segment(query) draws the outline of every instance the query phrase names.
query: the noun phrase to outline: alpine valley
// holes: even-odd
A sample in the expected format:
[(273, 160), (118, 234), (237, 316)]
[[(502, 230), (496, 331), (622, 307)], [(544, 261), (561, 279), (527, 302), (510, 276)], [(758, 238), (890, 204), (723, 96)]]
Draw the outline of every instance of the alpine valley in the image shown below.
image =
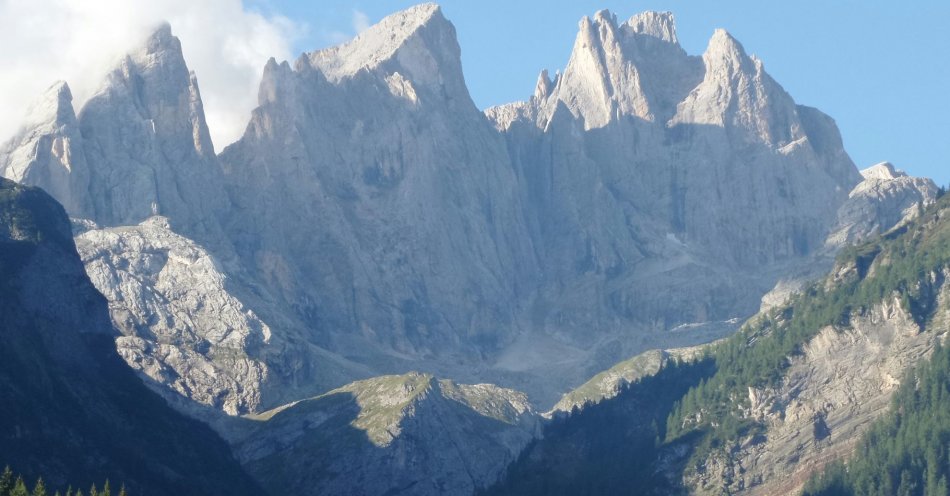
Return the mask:
[[(908, 176), (887, 161), (859, 171), (848, 155), (832, 118), (797, 103), (727, 31), (717, 30), (700, 56), (680, 47), (672, 13), (648, 11), (624, 20), (605, 10), (581, 19), (568, 64), (554, 75), (542, 70), (528, 99), (479, 111), (466, 89), (455, 28), (432, 3), (388, 16), (343, 45), (303, 54), (294, 62), (267, 60), (254, 109), (242, 138), (218, 151), (210, 139), (196, 75), (189, 70), (171, 26), (163, 24), (118, 62), (92, 97), (76, 110), (67, 82), (55, 83), (34, 103), (18, 134), (0, 148), (0, 325), (0, 463), (57, 485), (123, 480), (134, 494), (801, 494), (947, 494), (949, 421), (923, 428), (950, 395), (950, 355), (940, 344), (950, 325), (950, 203), (932, 180)], [(881, 453), (881, 438), (907, 440)]]

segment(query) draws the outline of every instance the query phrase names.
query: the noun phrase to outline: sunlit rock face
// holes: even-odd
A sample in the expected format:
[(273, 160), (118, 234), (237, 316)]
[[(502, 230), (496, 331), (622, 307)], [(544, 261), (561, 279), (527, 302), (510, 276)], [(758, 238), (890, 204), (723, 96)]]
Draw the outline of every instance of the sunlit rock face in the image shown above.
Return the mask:
[(582, 20), (568, 67), (553, 80), (543, 72), (533, 96), (527, 101), (490, 109), (486, 113), (506, 138), (531, 214), (533, 240), (546, 278), (535, 301), (535, 324), (555, 332), (571, 333), (564, 328), (583, 321), (599, 332), (584, 334), (591, 339), (632, 326), (663, 331), (683, 323), (722, 320), (755, 312), (759, 298), (777, 278), (822, 247), (839, 209), (861, 177), (843, 149), (835, 123), (819, 111), (798, 105), (767, 73), (762, 62), (749, 55), (726, 31), (716, 31), (702, 57), (689, 56), (678, 44), (671, 13), (644, 13), (622, 23), (605, 10)]
[(504, 142), (472, 102), (464, 83), (455, 31), (436, 5), (422, 5), (389, 17), (345, 45), (303, 55), (293, 64), (268, 62), (260, 89), (260, 101), (243, 138), (220, 154), (233, 207), (226, 222), (242, 262), (265, 287), (299, 313), (312, 330), (312, 341), (348, 356), (382, 352), (426, 357), (483, 356), (506, 344), (514, 333), (519, 303), (538, 282), (538, 268), (517, 183)]
[[(425, 4), (394, 14), (342, 46), (305, 54), (293, 63), (269, 61), (264, 68), (258, 103), (242, 138), (217, 156), (209, 138), (196, 77), (189, 71), (170, 26), (161, 26), (110, 71), (99, 92), (75, 116), (66, 84), (54, 85), (35, 107), (19, 136), (0, 149), (0, 173), (50, 190), (74, 217), (93, 220), (96, 233), (85, 235), (91, 277), (111, 302), (125, 356), (143, 372), (180, 395), (231, 414), (259, 411), (366, 377), (418, 369), (466, 382), (488, 381), (525, 390), (545, 409), (594, 373), (647, 349), (689, 345), (723, 336), (758, 308), (760, 297), (780, 281), (780, 291), (795, 289), (801, 272), (848, 243), (887, 228), (933, 196), (928, 184), (900, 177), (863, 179), (847, 156), (833, 121), (819, 111), (796, 104), (759, 62), (725, 31), (716, 31), (702, 56), (688, 55), (679, 45), (672, 13), (647, 12), (623, 21), (607, 10), (581, 20), (568, 65), (553, 76), (543, 70), (529, 99), (480, 112), (467, 93), (455, 30), (436, 5)], [(172, 283), (193, 285), (201, 291), (179, 295)]]

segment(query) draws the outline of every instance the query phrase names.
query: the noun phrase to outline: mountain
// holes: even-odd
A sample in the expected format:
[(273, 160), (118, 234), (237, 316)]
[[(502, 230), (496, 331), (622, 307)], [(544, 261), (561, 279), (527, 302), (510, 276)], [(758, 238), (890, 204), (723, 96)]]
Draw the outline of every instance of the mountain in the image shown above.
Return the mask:
[[(425, 4), (394, 14), (343, 45), (302, 55), (293, 65), (272, 60), (265, 66), (257, 107), (243, 137), (216, 157), (207, 132), (197, 82), (184, 63), (180, 43), (165, 24), (122, 60), (75, 119), (65, 86), (55, 87), (0, 158), (5, 174), (47, 188), (72, 206), (70, 213), (107, 229), (134, 226), (159, 213), (176, 239), (204, 251), (214, 269), (189, 277), (252, 316), (239, 317), (220, 307), (136, 302), (141, 288), (112, 280), (110, 264), (89, 265), (98, 288), (109, 297), (119, 329), (142, 340), (124, 353), (181, 394), (233, 414), (260, 411), (366, 377), (418, 369), (465, 381), (489, 381), (526, 390), (539, 405), (552, 405), (565, 389), (618, 361), (648, 349), (687, 346), (722, 337), (758, 308), (762, 296), (775, 286), (778, 301), (814, 275), (807, 270), (862, 236), (848, 232), (884, 230), (935, 193), (927, 181), (893, 179), (888, 193), (862, 178), (844, 151), (832, 119), (795, 102), (727, 32), (717, 30), (702, 57), (688, 55), (678, 44), (673, 15), (648, 11), (621, 23), (607, 10), (582, 20), (567, 69), (553, 80), (543, 72), (531, 100), (479, 112), (466, 90), (454, 28), (435, 4)], [(149, 259), (163, 267), (136, 263), (120, 269), (126, 280), (149, 281), (164, 270), (177, 273), (174, 259)], [(142, 258), (122, 237), (90, 235), (118, 262)], [(235, 322), (234, 360), (220, 353), (217, 321)], [(155, 226), (132, 229), (158, 235)], [(181, 374), (160, 373), (158, 364)]]
[(551, 283), (542, 288), (536, 306), (553, 309), (536, 325), (567, 333), (559, 322), (583, 322), (598, 329), (599, 337), (626, 334), (634, 324), (643, 331), (665, 331), (680, 324), (722, 320), (754, 314), (759, 298), (777, 277), (821, 247), (839, 208), (861, 177), (845, 152), (833, 121), (816, 110), (798, 105), (726, 31), (717, 30), (701, 58), (686, 54), (678, 43), (671, 13), (646, 13), (621, 23), (609, 11), (582, 20), (567, 69), (554, 81), (542, 81), (531, 100), (486, 111), (506, 138), (537, 220), (536, 246), (543, 247), (542, 266)]
[[(493, 482), (524, 446), (530, 446), (501, 487), (519, 487), (515, 476), (535, 462), (577, 482), (591, 474), (612, 474), (634, 449), (638, 467), (654, 467), (655, 455), (666, 460), (657, 473), (631, 472), (612, 481), (683, 485), (735, 489), (760, 482), (684, 470), (683, 444), (653, 444), (666, 438), (668, 414), (693, 386), (725, 404), (749, 393), (730, 383), (731, 398), (714, 396), (703, 381), (725, 369), (743, 335), (710, 348), (720, 359), (684, 364), (670, 350), (728, 337), (755, 312), (781, 312), (801, 302), (796, 295), (831, 269), (837, 254), (878, 235), (899, 236), (940, 193), (930, 180), (908, 177), (886, 163), (860, 173), (846, 153), (833, 119), (797, 103), (729, 33), (717, 29), (702, 56), (688, 55), (679, 44), (672, 13), (646, 12), (622, 22), (606, 10), (581, 20), (568, 65), (553, 77), (543, 70), (529, 99), (480, 111), (465, 86), (455, 29), (435, 4), (424, 4), (389, 16), (345, 44), (301, 55), (295, 62), (266, 62), (258, 100), (243, 137), (216, 155), (206, 125), (197, 78), (189, 69), (169, 25), (162, 25), (114, 67), (97, 93), (75, 114), (66, 83), (56, 84), (35, 104), (20, 133), (0, 149), (1, 175), (49, 190), (74, 218), (76, 243), (90, 281), (106, 297), (118, 355), (174, 407), (213, 424), (257, 478), (287, 491), (351, 492), (356, 479), (377, 489), (470, 492)], [(852, 363), (863, 353), (875, 367), (881, 350), (915, 361), (901, 342), (882, 338), (881, 349), (840, 351)], [(773, 469), (710, 455), (707, 465), (773, 479)], [(530, 401), (540, 412), (556, 404), (545, 439), (531, 442), (538, 420)], [(636, 423), (624, 431), (596, 431), (597, 444), (584, 441), (587, 425), (620, 425), (632, 415)], [(378, 414), (373, 405), (392, 400), (383, 423), (401, 433), (361, 428)], [(699, 426), (683, 424), (674, 433), (723, 443)], [(568, 470), (579, 452), (615, 460)], [(780, 346), (768, 363), (780, 369), (792, 352)], [(761, 459), (771, 467), (798, 471), (796, 461)], [(756, 391), (757, 399), (790, 396), (789, 390)], [(889, 306), (871, 319), (895, 319)], [(486, 404), (517, 414), (498, 417)], [(774, 430), (776, 443), (793, 431)], [(568, 483), (547, 489), (584, 489)], [(815, 454), (801, 452), (806, 468)], [(448, 461), (426, 458), (445, 451)]]
[(228, 208), (219, 180), (215, 180), (217, 162), (208, 131), (196, 79), (186, 66), (178, 39), (172, 36), (168, 24), (160, 27), (140, 46), (123, 58), (107, 76), (100, 90), (87, 101), (77, 117), (73, 111), (69, 89), (65, 83), (56, 84), (30, 113), (23, 133), (6, 147), (15, 151), (7, 155), (4, 176), (43, 187), (65, 201), (71, 215), (92, 220), (106, 226), (136, 224), (155, 214), (167, 215), (188, 234), (211, 235), (215, 227), (206, 225), (218, 210)]
[[(672, 363), (622, 389), (619, 394), (546, 426), (541, 439), (530, 445), (491, 494), (569, 494), (575, 491), (618, 493), (636, 487), (641, 493), (740, 494), (794, 494), (832, 462), (847, 458), (859, 445), (861, 452), (887, 457), (903, 449), (936, 449), (927, 438), (908, 438), (899, 446), (879, 437), (898, 428), (895, 419), (924, 422), (918, 410), (939, 399), (932, 388), (916, 394), (914, 369), (937, 370), (927, 360), (950, 329), (946, 279), (949, 270), (950, 198), (944, 196), (914, 220), (899, 229), (841, 252), (831, 273), (785, 305), (764, 312), (749, 321), (737, 334), (708, 348), (707, 355), (689, 364)], [(890, 397), (900, 388), (902, 397), (926, 397), (918, 403), (892, 403)], [(837, 469), (825, 481), (858, 481)], [(881, 467), (855, 462), (867, 474), (880, 472)], [(864, 435), (876, 436), (877, 442), (861, 441)], [(945, 351), (936, 358), (945, 362)]]
[(511, 339), (520, 295), (531, 289), (537, 269), (516, 184), (503, 142), (471, 100), (464, 83), (455, 31), (436, 5), (426, 4), (392, 15), (344, 45), (306, 54), (291, 65), (269, 61), (260, 87), (260, 102), (243, 137), (220, 154), (227, 187), (235, 206), (226, 222), (244, 266), (269, 290), (300, 316), (310, 333), (305, 339), (359, 362), (381, 364), (378, 369), (405, 369), (404, 357), (468, 363), (481, 361)]
[(249, 471), (266, 485), (279, 493), (306, 494), (470, 494), (495, 482), (526, 444), (537, 435), (540, 424), (525, 394), (488, 384), (462, 385), (416, 372), (397, 376), (383, 376), (353, 383), (314, 398), (306, 399), (249, 417), (254, 425), (235, 424), (231, 430), (237, 454)]
[(88, 280), (72, 239), (69, 221), (63, 208), (43, 191), (0, 178), (0, 374), (0, 463), (9, 464), (31, 480), (41, 475), (50, 488), (70, 483), (84, 486), (107, 479), (125, 484), (133, 494), (258, 494), (259, 489), (236, 462), (227, 445), (205, 425), (176, 413), (157, 395), (151, 392), (117, 355), (106, 301)]

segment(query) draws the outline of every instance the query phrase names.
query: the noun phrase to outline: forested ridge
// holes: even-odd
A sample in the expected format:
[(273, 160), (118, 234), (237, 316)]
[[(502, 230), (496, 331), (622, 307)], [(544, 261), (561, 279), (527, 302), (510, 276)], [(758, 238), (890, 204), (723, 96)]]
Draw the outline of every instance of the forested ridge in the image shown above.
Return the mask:
[[(765, 426), (748, 416), (748, 388), (775, 386), (783, 379), (790, 358), (801, 353), (803, 346), (823, 328), (848, 329), (854, 316), (864, 314), (887, 298), (895, 298), (926, 333), (938, 305), (937, 294), (950, 263), (950, 197), (943, 195), (934, 206), (923, 211), (918, 219), (869, 242), (844, 250), (837, 258), (835, 269), (826, 279), (815, 284), (783, 306), (753, 318), (735, 335), (708, 349), (704, 357), (692, 364), (674, 364), (629, 386), (614, 399), (576, 411), (566, 418), (555, 419), (545, 429), (544, 438), (534, 443), (510, 469), (504, 481), (489, 490), (487, 494), (667, 494), (687, 491), (682, 485), (683, 472), (718, 453), (727, 456), (740, 442), (766, 433)], [(947, 442), (950, 438), (950, 351), (940, 348), (931, 364), (924, 365), (905, 382), (895, 400), (895, 411), (873, 428), (859, 450), (860, 465), (836, 465), (827, 475), (809, 485), (810, 494), (898, 494), (931, 496), (946, 494)]]

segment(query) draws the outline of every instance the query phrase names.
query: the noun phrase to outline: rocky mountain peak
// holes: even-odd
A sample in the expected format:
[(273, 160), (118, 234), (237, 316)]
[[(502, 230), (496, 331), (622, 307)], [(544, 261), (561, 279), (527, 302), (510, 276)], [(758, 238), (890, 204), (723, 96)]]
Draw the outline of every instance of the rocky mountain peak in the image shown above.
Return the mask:
[(753, 61), (746, 53), (742, 45), (729, 33), (724, 29), (719, 28), (715, 30), (709, 41), (705, 52), (703, 58), (709, 68), (714, 70), (719, 69), (723, 69), (732, 71), (743, 70), (748, 70), (752, 67)]
[(51, 86), (35, 101), (30, 105), (23, 124), (23, 128), (33, 128), (39, 126), (61, 126), (75, 123), (76, 116), (72, 104), (72, 93), (66, 81), (58, 81)]
[(763, 143), (777, 149), (800, 142), (806, 136), (805, 127), (799, 115), (799, 108), (785, 90), (766, 73), (762, 62), (748, 55), (742, 45), (724, 29), (717, 29), (712, 36), (702, 57), (705, 68), (703, 80), (678, 107), (671, 124), (687, 123), (731, 127), (742, 131), (743, 141)]
[(413, 84), (436, 88), (444, 85), (466, 92), (462, 75), (459, 48), (454, 27), (443, 15), (438, 4), (427, 3), (390, 15), (357, 36), (348, 43), (307, 54), (306, 59), (310, 66), (320, 71), (329, 81), (337, 83), (344, 79), (352, 78), (364, 71), (372, 72), (379, 71), (383, 76), (396, 74)]
[(543, 69), (539, 74), (534, 93), (533, 95), (535, 99), (542, 100), (547, 98), (553, 90), (556, 81), (552, 81), (548, 73), (547, 69)]
[(622, 116), (634, 116), (648, 121), (665, 120), (674, 114), (675, 105), (700, 79), (702, 74), (697, 61), (688, 56), (678, 44), (672, 13), (645, 12), (634, 16), (622, 24), (618, 24), (617, 15), (603, 9), (590, 17), (582, 17), (569, 63), (553, 92), (557, 96), (541, 113), (541, 125), (549, 120), (559, 101), (564, 103), (574, 116), (583, 118), (585, 129), (599, 128)]
[(53, 195), (74, 215), (83, 215), (90, 200), (75, 192), (84, 188), (87, 178), (76, 116), (73, 108), (70, 87), (64, 82), (60, 81), (51, 86), (30, 106), (19, 133), (0, 148), (0, 175), (18, 182), (38, 186)]
[(181, 45), (179, 39), (172, 34), (171, 25), (167, 22), (162, 22), (156, 27), (152, 33), (146, 40), (143, 47), (146, 54), (155, 54), (168, 51), (181, 53)]
[(861, 175), (866, 179), (871, 179), (890, 180), (907, 176), (905, 172), (896, 168), (892, 163), (886, 161), (874, 165), (868, 168), (861, 170)]
[(674, 15), (670, 12), (664, 12), (648, 11), (633, 16), (629, 20), (624, 23), (623, 28), (627, 31), (633, 34), (643, 35), (653, 37), (669, 43), (678, 44), (678, 39), (676, 33)]

